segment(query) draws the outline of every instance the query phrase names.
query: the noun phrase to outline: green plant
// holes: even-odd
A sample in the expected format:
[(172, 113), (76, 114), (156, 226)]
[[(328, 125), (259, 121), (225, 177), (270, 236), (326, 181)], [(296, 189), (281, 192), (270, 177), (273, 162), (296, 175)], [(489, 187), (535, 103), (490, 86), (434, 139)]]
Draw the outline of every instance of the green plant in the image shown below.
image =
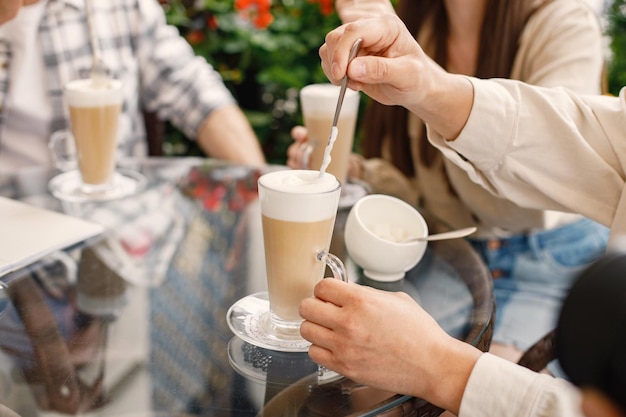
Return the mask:
[[(328, 81), (321, 69), (318, 51), (327, 32), (341, 24), (333, 8), (333, 0), (161, 0), (169, 23), (177, 27), (190, 43), (197, 54), (203, 56), (218, 70), (237, 99), (256, 132), (270, 163), (284, 163), (287, 146), (291, 143), (290, 128), (302, 122), (298, 102), (298, 90), (307, 84)], [(180, 133), (170, 128), (168, 141), (180, 144)], [(187, 149), (184, 153), (195, 153)]]
[(608, 68), (608, 82), (609, 92), (614, 95), (618, 95), (621, 87), (626, 86), (626, 0), (614, 0), (608, 10), (608, 19), (607, 34), (610, 38), (610, 44), (611, 56)]

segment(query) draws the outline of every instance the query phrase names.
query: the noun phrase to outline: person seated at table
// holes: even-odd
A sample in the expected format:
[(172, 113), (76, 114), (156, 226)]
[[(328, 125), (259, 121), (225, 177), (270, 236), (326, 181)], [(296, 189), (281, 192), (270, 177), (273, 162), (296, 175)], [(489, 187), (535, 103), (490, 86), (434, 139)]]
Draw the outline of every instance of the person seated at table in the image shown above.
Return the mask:
[[(554, 327), (562, 299), (575, 276), (581, 269), (605, 251), (608, 228), (578, 214), (524, 207), (492, 194), (471, 180), (463, 170), (444, 158), (428, 141), (424, 122), (401, 106), (379, 104), (373, 100), (368, 106), (364, 119), (363, 157), (357, 153), (352, 156), (350, 176), (365, 181), (374, 192), (394, 195), (433, 214), (453, 229), (476, 226), (479, 230), (468, 239), (492, 272), (497, 307), (492, 352), (516, 362), (524, 351)], [(503, 2), (483, 0), (400, 0), (397, 7), (398, 15), (428, 55), (449, 72), (487, 78), (511, 78), (542, 86), (564, 86), (581, 93), (600, 94), (604, 60), (602, 32), (595, 14), (582, 1), (560, 0), (535, 1), (517, 0)], [(385, 12), (386, 0), (370, 1), (363, 4), (345, 0), (337, 4), (342, 18), (354, 20), (362, 16)], [(298, 141), (289, 149), (292, 156), (306, 138), (301, 130), (295, 130)]]
[[(471, 178), (495, 193), (511, 199), (523, 206), (579, 212), (611, 228), (611, 247), (618, 247), (626, 232), (626, 176), (623, 162), (626, 158), (626, 87), (615, 97), (577, 94), (562, 87), (544, 88), (513, 80), (484, 80), (447, 72), (430, 59), (396, 16), (388, 15), (374, 19), (364, 19), (344, 25), (329, 33), (320, 51), (323, 69), (331, 81), (337, 85), (347, 72), (350, 88), (362, 91), (379, 102), (404, 106), (427, 123), (429, 139), (450, 158), (470, 173)], [(580, 416), (581, 392), (564, 380), (531, 371), (451, 337), (406, 294), (386, 292), (333, 280), (324, 280), (315, 287), (315, 297), (304, 300), (300, 307), (302, 336), (313, 343), (308, 353), (314, 361), (358, 382), (389, 391), (418, 396), (462, 416)], [(605, 355), (598, 357), (608, 361), (602, 370), (592, 365), (593, 379), (573, 377), (580, 363), (564, 361), (563, 365), (575, 382), (581, 385), (586, 416), (626, 416), (626, 372), (621, 364), (624, 345), (615, 345), (613, 360)], [(622, 297), (617, 304), (610, 298), (601, 307), (615, 308), (614, 324), (622, 326), (624, 288), (609, 291)], [(348, 52), (357, 38), (363, 38), (361, 55), (347, 65)], [(572, 340), (560, 334), (560, 359), (566, 349), (575, 352)], [(587, 338), (591, 329), (576, 325), (577, 337)], [(602, 334), (622, 337), (623, 329), (600, 330)], [(594, 279), (602, 280), (608, 275), (594, 272)]]
[[(124, 83), (124, 101), (120, 118), (118, 153), (119, 157), (139, 157), (147, 155), (147, 143), (142, 110), (156, 112), (160, 120), (169, 120), (189, 137), (196, 139), (202, 150), (212, 157), (253, 165), (263, 165), (265, 161), (260, 145), (249, 123), (220, 76), (203, 58), (195, 56), (190, 46), (174, 27), (167, 25), (162, 7), (155, 0), (109, 0), (92, 3), (94, 30), (100, 46), (103, 60), (113, 76)], [(0, 90), (2, 110), (0, 120), (0, 170), (9, 172), (22, 167), (52, 165), (47, 143), (52, 132), (69, 127), (68, 114), (63, 101), (62, 86), (71, 79), (88, 78), (92, 62), (92, 49), (84, 2), (64, 0), (4, 0), (0, 5)]]

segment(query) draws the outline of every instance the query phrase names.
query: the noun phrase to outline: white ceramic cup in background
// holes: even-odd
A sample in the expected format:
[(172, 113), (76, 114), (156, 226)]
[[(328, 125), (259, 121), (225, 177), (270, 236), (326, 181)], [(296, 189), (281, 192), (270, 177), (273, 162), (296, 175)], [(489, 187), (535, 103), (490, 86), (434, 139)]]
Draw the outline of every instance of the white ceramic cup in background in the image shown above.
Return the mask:
[[(330, 84), (312, 84), (300, 89), (300, 100), (304, 125), (307, 129), (308, 140), (304, 159), (302, 163), (304, 168), (318, 171), (321, 167), (325, 150), (331, 131), (332, 124), (341, 87)], [(349, 157), (352, 151), (360, 98), (359, 93), (353, 90), (347, 89), (342, 106), (337, 125), (338, 133), (331, 152), (331, 161), (326, 171), (335, 176), (342, 184), (346, 183), (348, 169)]]
[(71, 130), (64, 130), (53, 133), (49, 143), (49, 147), (56, 165), (61, 171), (71, 169), (77, 165), (81, 176), (82, 184), (82, 191), (89, 193), (104, 191), (110, 187), (113, 179), (115, 168), (119, 116), (122, 103), (122, 82), (118, 80), (110, 80), (106, 85), (96, 84), (90, 79), (81, 79), (68, 82), (64, 88), (64, 97), (69, 108)]
[(269, 338), (273, 336), (281, 340), (300, 339), (299, 329), (302, 319), (298, 313), (299, 304), (304, 298), (312, 296), (315, 284), (323, 278), (326, 265), (330, 268), (335, 277), (347, 281), (347, 275), (342, 262), (336, 257), (328, 252), (337, 211), (341, 188), (340, 184), (332, 174), (326, 173), (319, 179), (319, 171), (309, 170), (280, 170), (264, 174), (258, 179), (259, 199), (260, 203), (270, 309), (269, 320), (264, 325)]
[(355, 203), (347, 217), (344, 237), (347, 251), (351, 259), (362, 268), (364, 273), (367, 277), (377, 281), (390, 282), (402, 279), (407, 271), (415, 266), (422, 259), (428, 243), (424, 241), (402, 242), (410, 237), (423, 237), (428, 235), (428, 230), (426, 222), (422, 215), (412, 206), (398, 198), (379, 194), (374, 194), (363, 197)]

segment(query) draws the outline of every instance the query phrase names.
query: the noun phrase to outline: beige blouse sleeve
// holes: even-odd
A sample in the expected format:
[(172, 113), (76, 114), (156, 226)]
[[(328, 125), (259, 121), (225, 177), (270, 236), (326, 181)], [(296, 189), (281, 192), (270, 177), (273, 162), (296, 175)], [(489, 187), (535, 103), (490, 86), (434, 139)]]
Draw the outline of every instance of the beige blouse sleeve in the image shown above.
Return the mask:
[(480, 357), (471, 374), (462, 399), (459, 417), (473, 416), (494, 417), (508, 416), (515, 417), (582, 417), (580, 393), (574, 386), (562, 379), (554, 378), (546, 374), (537, 373), (493, 355), (486, 353)]
[(562, 88), (540, 88), (509, 80), (486, 81), (469, 77), (474, 89), (474, 105), (466, 125), (456, 141), (448, 141), (433, 131), (429, 131), (429, 140), (442, 151), (448, 159), (467, 172), (471, 179), (497, 195), (507, 198), (524, 207), (568, 211), (582, 214), (609, 227), (620, 214), (616, 212), (624, 188), (626, 172), (626, 89), (622, 90), (619, 98), (594, 95), (578, 95)]

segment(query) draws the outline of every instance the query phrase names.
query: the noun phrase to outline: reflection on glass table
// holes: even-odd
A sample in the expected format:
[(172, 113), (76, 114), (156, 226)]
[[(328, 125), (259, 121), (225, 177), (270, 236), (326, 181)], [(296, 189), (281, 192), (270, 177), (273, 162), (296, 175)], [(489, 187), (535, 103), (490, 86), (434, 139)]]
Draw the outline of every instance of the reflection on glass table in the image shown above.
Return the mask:
[[(31, 170), (0, 178), (0, 195), (97, 222), (107, 229), (99, 238), (54, 253), (0, 279), (0, 404), (23, 417), (46, 415), (51, 410), (65, 415), (132, 416), (373, 416), (411, 410), (437, 415), (441, 412), (422, 400), (370, 389), (342, 378), (327, 380), (317, 374), (317, 367), (304, 352), (278, 352), (249, 344), (234, 335), (226, 322), (226, 312), (237, 301), (250, 294), (267, 291), (256, 181), (261, 172), (257, 169), (192, 158), (156, 158), (143, 161), (132, 167), (146, 177), (146, 186), (126, 198), (101, 201), (60, 201), (50, 193), (47, 182), (59, 172)], [(406, 291), (419, 301), (449, 332), (485, 350), (490, 344), (493, 308), (490, 282), (483, 264), (463, 240), (430, 242), (423, 260), (400, 281), (392, 283), (368, 282), (346, 256), (352, 280), (385, 289)], [(335, 228), (336, 245), (342, 245), (341, 232), (350, 206), (340, 207)], [(437, 232), (437, 224), (428, 224), (432, 232)]]

